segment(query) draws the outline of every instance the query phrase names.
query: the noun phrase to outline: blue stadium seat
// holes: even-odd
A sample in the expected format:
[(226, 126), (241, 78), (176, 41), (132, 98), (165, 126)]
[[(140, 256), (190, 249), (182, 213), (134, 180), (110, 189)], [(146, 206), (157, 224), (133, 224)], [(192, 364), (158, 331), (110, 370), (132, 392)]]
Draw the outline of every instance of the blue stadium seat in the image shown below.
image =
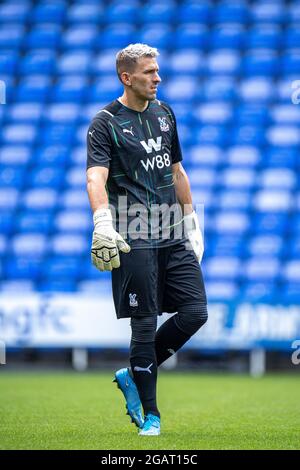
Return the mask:
[(205, 101), (210, 102), (217, 101), (230, 102), (234, 100), (236, 96), (237, 84), (235, 79), (231, 77), (224, 76), (216, 77), (212, 76), (203, 81), (203, 85), (201, 90), (197, 94), (201, 101)]
[[(10, 49), (11, 50), (1, 50), (0, 53), (0, 67), (1, 79), (3, 79), (3, 74), (7, 73), (12, 75), (15, 71), (16, 70), (19, 59), (19, 57), (18, 53)], [(5, 79), (3, 81), (6, 83)]]
[(237, 23), (244, 24), (248, 22), (249, 16), (249, 11), (245, 2), (227, 1), (223, 0), (218, 3), (214, 11), (213, 18), (214, 22), (223, 23), (227, 22), (230, 23)]
[(56, 23), (60, 24), (64, 21), (67, 9), (67, 3), (63, 0), (50, 0), (46, 1), (43, 1), (38, 4), (31, 13), (31, 21), (38, 23)]
[(74, 51), (66, 53), (59, 57), (57, 61), (56, 67), (57, 69), (57, 73), (62, 74), (73, 74), (71, 75), (80, 74), (85, 74), (89, 72), (91, 66), (92, 58), (90, 51), (74, 50)]
[(104, 20), (104, 13), (105, 11), (102, 6), (100, 1), (97, 5), (93, 2), (87, 2), (83, 4), (75, 4), (68, 7), (67, 14), (67, 22), (75, 24), (79, 23), (94, 24), (101, 24), (102, 20)]
[(212, 10), (212, 2), (209, 0), (203, 0), (200, 2), (196, 0), (185, 0), (179, 5), (177, 15), (178, 20), (183, 23), (192, 23), (196, 20), (203, 24), (207, 24), (209, 23)]
[(45, 234), (49, 233), (53, 223), (53, 217), (51, 213), (44, 211), (30, 212), (32, 211), (23, 211), (18, 218), (16, 222), (16, 230), (24, 233), (37, 232)]
[(43, 106), (39, 103), (18, 103), (9, 107), (7, 116), (6, 117), (6, 121), (10, 123), (24, 123), (24, 124), (28, 123), (38, 125), (41, 118), (43, 114)]
[(14, 236), (11, 242), (12, 251), (15, 255), (24, 256), (37, 256), (37, 255), (41, 256), (45, 254), (47, 250), (47, 239), (45, 234), (39, 233), (23, 233)]
[(100, 102), (106, 102), (108, 103), (112, 101), (122, 93), (122, 85), (118, 79), (115, 75), (113, 76), (107, 76), (99, 79), (91, 86), (89, 91), (88, 96), (89, 101)]
[(62, 207), (68, 210), (79, 209), (84, 209), (88, 211), (89, 209), (89, 203), (87, 195), (85, 188), (79, 188), (74, 189), (70, 189), (65, 191), (60, 197), (60, 203)]
[(221, 210), (246, 210), (250, 209), (251, 204), (252, 200), (251, 193), (243, 189), (235, 190), (229, 189), (219, 193), (218, 202)]
[(231, 257), (227, 255), (223, 257), (219, 256), (209, 258), (206, 262), (205, 267), (205, 271), (206, 275), (209, 279), (222, 280), (235, 280), (239, 277), (241, 267), (240, 266), (240, 258), (232, 256)]
[(57, 104), (51, 105), (45, 110), (44, 117), (44, 121), (48, 124), (55, 124), (76, 125), (81, 111), (79, 104), (69, 103), (64, 103), (62, 104)]
[(16, 92), (16, 97), (19, 102), (30, 102), (41, 103), (46, 101), (49, 95), (51, 80), (50, 76), (46, 75), (30, 75), (21, 79)]
[(194, 49), (186, 49), (183, 51), (175, 52), (169, 56), (168, 63), (168, 73), (172, 75), (187, 75), (194, 76), (198, 77), (200, 72), (203, 68), (204, 61), (203, 56), (200, 52)]
[(107, 24), (122, 23), (129, 24), (137, 22), (138, 18), (139, 8), (139, 2), (131, 0), (123, 3), (115, 1), (110, 4), (106, 10), (105, 15), (105, 19), (107, 22)]
[[(161, 90), (160, 93), (161, 99), (174, 102), (187, 102), (192, 101), (195, 94), (197, 92), (198, 82), (194, 77), (186, 76), (181, 76), (183, 77), (178, 77), (168, 80), (168, 82), (164, 84), (164, 90)], [(178, 89), (182, 90), (178, 95)]]
[(268, 234), (282, 234), (287, 227), (288, 221), (286, 213), (274, 212), (265, 212), (259, 213), (258, 211), (254, 216), (252, 221), (251, 228), (255, 233)]
[(76, 131), (76, 125), (72, 123), (70, 124), (64, 124), (55, 123), (51, 124), (44, 124), (38, 136), (39, 143), (47, 146), (54, 145), (71, 145), (74, 141), (74, 135)]
[(207, 281), (205, 285), (206, 287), (206, 291), (208, 298), (212, 301), (230, 301), (235, 300), (239, 292), (238, 284), (234, 281), (225, 281), (219, 280), (221, 281)]
[(218, 184), (232, 190), (235, 189), (239, 189), (244, 190), (253, 188), (256, 183), (256, 172), (254, 169), (245, 167), (240, 168), (236, 167), (232, 168), (229, 167), (219, 174)]
[(243, 250), (245, 243), (244, 234), (232, 234), (226, 235), (220, 234), (219, 236), (211, 237), (207, 240), (205, 240), (205, 252), (208, 256), (208, 249), (211, 257), (212, 255), (216, 259), (219, 257), (224, 257), (228, 256), (237, 258), (242, 256)]
[(20, 145), (27, 144), (33, 144), (36, 138), (37, 134), (37, 129), (34, 125), (26, 124), (27, 125), (19, 124), (14, 125), (8, 125), (3, 128), (0, 132), (0, 139), (5, 145), (8, 144)]
[(69, 160), (70, 150), (69, 146), (65, 145), (51, 145), (47, 146), (42, 146), (35, 149), (34, 153), (34, 157), (33, 157), (35, 164), (40, 165), (49, 166), (53, 165), (54, 166), (58, 165), (63, 168), (67, 164)]
[(262, 234), (253, 237), (249, 242), (248, 249), (249, 255), (254, 257), (255, 256), (267, 257), (270, 256), (280, 256), (282, 252), (283, 248), (283, 242), (282, 237), (278, 234), (270, 234), (266, 235)]
[(25, 165), (30, 161), (31, 155), (31, 148), (26, 145), (2, 145), (0, 149), (0, 164), (9, 165), (14, 165), (18, 166)]
[(284, 280), (289, 282), (290, 283), (300, 283), (300, 259), (298, 258), (299, 259), (296, 258), (286, 263), (283, 269), (282, 275)]
[(286, 52), (282, 57), (280, 67), (283, 75), (290, 74), (295, 74), (299, 71), (300, 65), (300, 51), (299, 46), (297, 47), (299, 48), (286, 51)]
[(250, 49), (255, 48), (274, 49), (278, 49), (282, 44), (282, 33), (281, 29), (277, 24), (262, 24), (254, 26), (249, 32), (247, 38), (246, 48)]
[(16, 168), (16, 166), (2, 166), (1, 164), (0, 169), (0, 187), (1, 189), (6, 188), (15, 188), (20, 189), (23, 185), (24, 177), (25, 173), (23, 168)]
[(269, 211), (271, 212), (275, 211), (281, 212), (288, 211), (292, 206), (292, 196), (290, 192), (285, 190), (275, 189), (274, 190), (270, 189), (271, 190), (262, 190), (257, 192), (254, 199), (253, 204), (254, 208), (258, 211), (265, 212)]
[(91, 216), (90, 216), (89, 212), (85, 211), (73, 210), (68, 209), (57, 213), (55, 218), (54, 225), (58, 232), (79, 233), (87, 233), (87, 234), (91, 233), (93, 229), (93, 225)]
[(296, 106), (291, 103), (292, 104), (284, 104), (276, 105), (272, 108), (270, 110), (270, 116), (274, 124), (287, 124), (291, 125), (294, 124), (300, 125), (300, 111), (299, 107)]
[(44, 264), (42, 269), (41, 276), (42, 280), (49, 280), (53, 281), (60, 280), (70, 281), (74, 282), (79, 278), (81, 274), (82, 264), (81, 260), (79, 256), (62, 256), (50, 257)]
[(27, 53), (20, 63), (19, 68), (19, 73), (24, 74), (35, 74), (48, 75), (54, 72), (56, 61), (56, 56), (55, 52), (51, 49), (43, 49), (39, 50), (33, 50)]
[(198, 126), (194, 127), (193, 138), (193, 143), (202, 145), (211, 144), (217, 145), (221, 147), (227, 144), (228, 140), (228, 135), (227, 128), (223, 126), (204, 125), (203, 127)]
[(265, 188), (275, 188), (288, 189), (292, 190), (295, 186), (297, 181), (295, 172), (290, 169), (284, 167), (280, 168), (275, 168), (262, 170), (260, 174), (259, 180), (259, 184)]
[(269, 2), (261, 1), (251, 6), (249, 13), (253, 22), (258, 23), (276, 23), (281, 24), (286, 21), (286, 11), (283, 4), (275, 2)]
[(237, 145), (228, 148), (227, 153), (227, 159), (228, 165), (243, 167), (256, 167), (259, 163), (262, 158), (258, 148), (253, 146), (241, 145)]
[(56, 190), (48, 188), (35, 188), (27, 191), (22, 194), (22, 201), (23, 207), (27, 209), (32, 211), (49, 210), (53, 209), (55, 206), (57, 201), (58, 195)]
[(39, 277), (43, 263), (43, 257), (40, 256), (33, 253), (29, 255), (22, 255), (21, 253), (17, 256), (10, 256), (4, 263), (4, 275), (7, 280), (29, 280), (34, 281)]
[(46, 166), (42, 166), (40, 167), (36, 167), (32, 170), (28, 176), (27, 181), (28, 186), (39, 188), (39, 187), (48, 188), (46, 187), (59, 189), (62, 185), (64, 181), (64, 170), (62, 167)]
[(222, 158), (222, 149), (217, 146), (213, 145), (197, 145), (199, 146), (194, 146), (189, 149), (189, 159), (194, 165), (198, 167), (202, 165), (214, 167), (219, 164)]
[[(4, 206), (3, 208), (0, 202), (0, 233), (5, 234), (10, 234), (12, 230), (14, 227), (15, 220), (14, 219), (14, 215), (11, 209), (11, 208), (6, 209)], [(1, 194), (3, 190), (0, 189), (0, 196), (1, 198)]]
[(294, 126), (282, 125), (273, 126), (268, 129), (266, 133), (266, 137), (269, 144), (273, 146), (282, 147), (290, 147), (288, 148), (299, 146), (300, 142), (300, 135), (298, 127)]
[(244, 277), (250, 281), (254, 282), (261, 281), (274, 281), (278, 278), (280, 271), (280, 263), (277, 257), (260, 257), (262, 256), (256, 256), (246, 261), (242, 271)]
[[(248, 125), (252, 126), (260, 124), (262, 126), (266, 126), (269, 121), (269, 113), (268, 109), (265, 105), (264, 101), (266, 97), (271, 99), (271, 89), (269, 95), (269, 85), (265, 86), (263, 82), (258, 83), (254, 81), (248, 81), (248, 86), (244, 87), (241, 95), (245, 101), (244, 103), (240, 103), (239, 107), (235, 108), (234, 117), (234, 122), (236, 122), (240, 125)], [(245, 81), (243, 84), (245, 85)]]
[(116, 69), (116, 56), (117, 50), (115, 49), (110, 48), (100, 53), (99, 55), (95, 56), (93, 60), (93, 64), (91, 65), (93, 73), (99, 74), (98, 73), (109, 75), (107, 74), (115, 75)]
[(61, 39), (61, 44), (62, 48), (69, 50), (76, 49), (86, 49), (88, 50), (92, 48), (96, 45), (96, 41), (99, 33), (96, 25), (85, 24), (79, 25), (71, 26), (67, 29)]
[(198, 122), (202, 125), (206, 124), (211, 125), (225, 125), (229, 123), (231, 119), (232, 115), (232, 108), (230, 104), (221, 102), (214, 103), (207, 103), (203, 104), (196, 108), (193, 114)]
[[(173, 32), (171, 26), (164, 24), (158, 23), (156, 24), (148, 25), (139, 30), (138, 35), (139, 41), (147, 44), (151, 43), (155, 47), (159, 49), (169, 49), (171, 44), (173, 40)], [(162, 65), (160, 62), (160, 68)]]
[(30, 292), (34, 292), (35, 290), (35, 285), (34, 281), (28, 280), (23, 280), (3, 280), (0, 284), (0, 290), (5, 293), (15, 295), (16, 292), (23, 292), (21, 293)]
[(277, 52), (271, 49), (254, 49), (250, 52), (249, 52), (244, 56), (242, 68), (244, 74), (248, 76), (263, 75), (266, 77), (270, 76), (273, 77), (277, 75), (279, 71), (279, 60)]
[(257, 281), (245, 282), (242, 286), (240, 292), (240, 296), (244, 301), (253, 302), (253, 303), (258, 302), (274, 302), (275, 297), (278, 296), (278, 291), (276, 288), (276, 284), (273, 280), (265, 279)]
[(76, 257), (82, 254), (83, 255), (89, 251), (90, 247), (90, 241), (85, 236), (77, 234), (58, 234), (53, 236), (53, 238), (49, 241), (48, 246), (49, 250), (54, 254), (59, 256), (63, 255), (64, 256), (68, 256), (72, 257), (76, 253)]
[[(289, 26), (285, 32), (283, 43), (283, 46), (288, 49), (291, 48), (299, 48), (300, 42), (300, 34), (299, 25), (296, 24), (294, 25)], [(299, 16), (299, 22), (300, 20), (300, 14)]]
[(19, 191), (15, 188), (0, 188), (0, 211), (7, 210), (13, 210), (17, 206), (19, 198)]
[(214, 222), (215, 224), (215, 229), (216, 233), (221, 233), (225, 235), (232, 234), (242, 234), (246, 232), (250, 226), (250, 222), (249, 215), (244, 212), (236, 211), (230, 212), (232, 211), (221, 211), (216, 214)]
[(43, 26), (39, 26), (35, 28), (34, 27), (26, 37), (25, 44), (27, 48), (34, 49), (45, 49), (50, 48), (54, 49), (58, 47), (60, 43), (62, 31), (60, 26), (56, 24), (44, 24)]
[(287, 303), (294, 303), (299, 304), (300, 298), (299, 291), (300, 293), (300, 282), (295, 282), (288, 283), (290, 282), (285, 282), (283, 283), (282, 292), (283, 300)]
[(232, 49), (241, 49), (244, 47), (245, 35), (245, 28), (240, 24), (230, 23), (224, 24), (219, 24), (212, 30), (209, 43), (210, 48), (213, 49), (225, 48)]
[(0, 22), (6, 24), (16, 23), (24, 24), (28, 18), (30, 13), (31, 3), (32, 2), (24, 0), (21, 2), (16, 2), (8, 1), (0, 6)]
[(10, 24), (6, 26), (1, 25), (0, 32), (0, 49), (17, 49), (21, 46), (23, 39), (25, 30), (24, 25), (18, 24)]
[(208, 29), (206, 25), (195, 23), (185, 24), (179, 25), (175, 32), (172, 40), (173, 46), (175, 50), (188, 48), (191, 49), (198, 49), (199, 51), (206, 47), (208, 39)]
[(271, 146), (267, 148), (267, 149), (264, 155), (264, 160), (267, 167), (281, 167), (292, 168), (296, 166), (298, 152), (297, 154), (297, 148), (294, 147), (290, 148), (289, 147), (285, 148), (279, 148), (276, 146), (273, 147)]
[(214, 75), (231, 75), (240, 73), (240, 54), (235, 51), (231, 49), (218, 49), (218, 50), (211, 52), (208, 57), (207, 64), (207, 73)]
[(160, 22), (168, 24), (172, 24), (176, 18), (176, 3), (169, 1), (162, 1), (154, 0), (149, 3), (144, 5), (143, 7), (138, 9), (139, 21), (145, 24), (150, 24)]

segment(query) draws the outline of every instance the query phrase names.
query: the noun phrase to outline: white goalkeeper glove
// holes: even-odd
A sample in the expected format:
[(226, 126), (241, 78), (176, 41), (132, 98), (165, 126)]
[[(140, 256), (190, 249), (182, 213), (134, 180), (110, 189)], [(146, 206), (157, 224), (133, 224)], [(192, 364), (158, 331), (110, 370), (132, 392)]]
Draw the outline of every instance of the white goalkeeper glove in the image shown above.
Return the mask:
[(200, 229), (197, 215), (194, 210), (192, 213), (184, 217), (185, 232), (189, 240), (191, 247), (195, 253), (195, 254), (200, 264), (201, 262), (204, 251), (204, 245), (203, 240), (202, 233)]
[(95, 267), (101, 271), (110, 271), (115, 268), (120, 268), (120, 263), (119, 250), (125, 253), (129, 252), (131, 248), (124, 240), (121, 235), (114, 230), (112, 220), (112, 215), (110, 209), (97, 209), (93, 215), (94, 229), (92, 242), (91, 255), (92, 262)]

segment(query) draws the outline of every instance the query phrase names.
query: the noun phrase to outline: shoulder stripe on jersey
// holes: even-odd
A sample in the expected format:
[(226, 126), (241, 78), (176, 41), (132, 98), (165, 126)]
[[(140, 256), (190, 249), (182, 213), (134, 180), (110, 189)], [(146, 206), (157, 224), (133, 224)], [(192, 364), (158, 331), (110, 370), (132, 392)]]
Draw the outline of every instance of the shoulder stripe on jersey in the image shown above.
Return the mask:
[(108, 114), (112, 117), (114, 117), (114, 115), (110, 113), (110, 112), (105, 109), (98, 111), (98, 113), (97, 114), (101, 112), (104, 112)]

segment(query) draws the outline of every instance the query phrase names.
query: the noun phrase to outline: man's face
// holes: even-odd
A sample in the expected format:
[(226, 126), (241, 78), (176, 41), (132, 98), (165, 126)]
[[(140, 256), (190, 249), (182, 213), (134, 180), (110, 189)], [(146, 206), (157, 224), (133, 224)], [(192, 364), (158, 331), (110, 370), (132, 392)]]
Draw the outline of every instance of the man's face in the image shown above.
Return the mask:
[(159, 68), (157, 63), (156, 58), (143, 57), (138, 60), (135, 68), (134, 72), (130, 74), (131, 90), (141, 99), (152, 101), (156, 98), (157, 88), (158, 84), (162, 81), (158, 74)]

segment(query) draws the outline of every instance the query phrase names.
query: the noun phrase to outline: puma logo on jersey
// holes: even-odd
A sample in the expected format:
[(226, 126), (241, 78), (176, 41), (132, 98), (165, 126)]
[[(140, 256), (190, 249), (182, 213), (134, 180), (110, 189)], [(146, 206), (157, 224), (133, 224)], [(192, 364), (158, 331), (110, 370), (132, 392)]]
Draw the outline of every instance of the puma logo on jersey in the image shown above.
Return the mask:
[(130, 130), (128, 129), (123, 129), (123, 133), (130, 133), (133, 137), (134, 135), (133, 131), (131, 126)]
[(134, 369), (134, 371), (141, 372), (147, 372), (151, 374), (152, 373), (150, 369), (152, 367), (153, 363), (151, 363), (148, 367), (144, 368), (139, 366), (135, 366)]
[(140, 141), (141, 144), (148, 154), (153, 152), (153, 148), (156, 152), (157, 151), (161, 150), (162, 136), (158, 136), (160, 137), (157, 137), (156, 142), (153, 138), (149, 139), (147, 144), (145, 141)]
[(95, 128), (93, 131), (89, 131), (89, 134), (92, 138), (93, 136), (94, 131), (95, 133)]

